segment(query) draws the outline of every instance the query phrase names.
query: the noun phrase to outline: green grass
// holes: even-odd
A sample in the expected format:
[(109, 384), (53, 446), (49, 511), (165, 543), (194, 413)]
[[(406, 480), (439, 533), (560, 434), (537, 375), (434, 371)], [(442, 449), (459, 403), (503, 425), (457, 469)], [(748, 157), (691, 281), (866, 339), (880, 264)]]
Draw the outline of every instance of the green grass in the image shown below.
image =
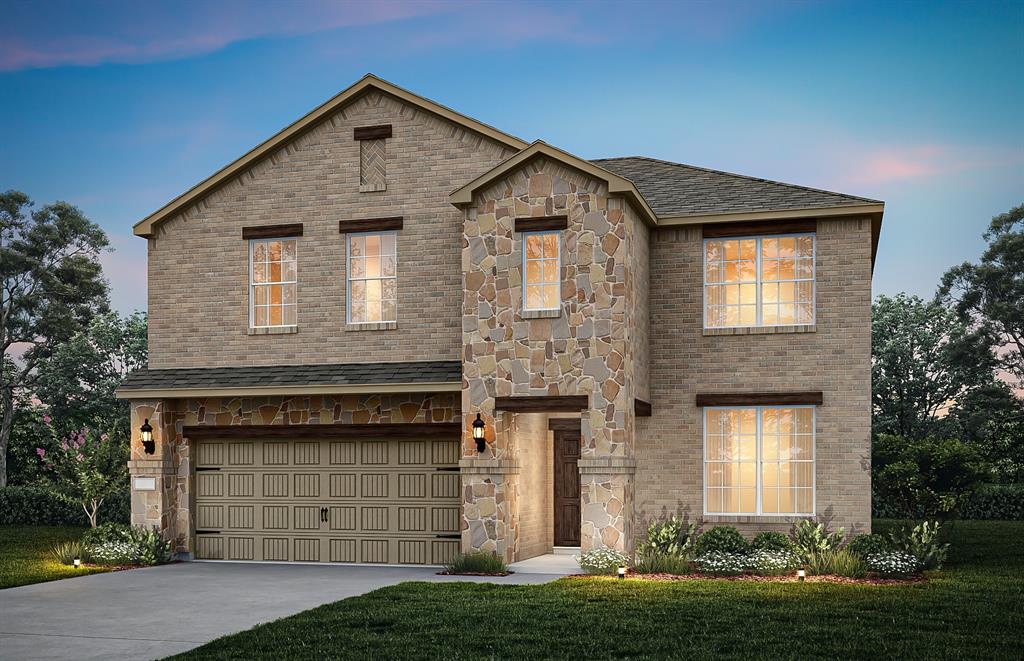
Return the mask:
[(78, 539), (85, 529), (74, 527), (26, 526), (0, 525), (0, 589), (49, 581), (95, 573), (111, 571), (107, 568), (90, 566), (78, 569), (60, 564), (49, 557), (49, 551), (59, 543)]
[[(540, 586), (502, 586), (468, 583), (406, 583), (328, 605), (211, 642), (177, 659), (419, 658), (450, 659), (619, 658), (880, 658), (1021, 658), (1020, 633), (1024, 628), (1024, 522), (957, 522), (949, 532), (953, 546), (948, 567), (925, 583), (898, 585), (854, 585), (807, 583), (764, 583), (697, 580), (672, 583), (602, 577), (563, 580)], [(888, 529), (894, 522), (876, 522), (877, 530)]]

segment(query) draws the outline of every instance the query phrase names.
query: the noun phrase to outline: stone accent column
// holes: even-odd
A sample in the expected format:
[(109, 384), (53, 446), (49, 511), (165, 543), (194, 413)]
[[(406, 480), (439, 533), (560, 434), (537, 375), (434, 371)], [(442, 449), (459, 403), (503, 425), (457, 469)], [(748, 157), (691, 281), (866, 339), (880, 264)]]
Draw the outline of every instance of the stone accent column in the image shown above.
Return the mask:
[(581, 550), (585, 552), (593, 549), (608, 548), (631, 554), (633, 549), (634, 536), (633, 525), (635, 460), (629, 458), (595, 458), (578, 460), (581, 477), (582, 522), (581, 533)]
[(507, 562), (515, 561), (518, 544), (517, 527), (518, 517), (517, 497), (519, 466), (515, 461), (465, 458), (460, 461), (463, 491), (463, 517), (462, 552), (482, 551), (493, 552)]
[[(136, 400), (131, 402), (131, 438), (130, 459), (128, 464), (131, 483), (132, 525), (157, 528), (165, 539), (174, 541), (176, 550), (187, 545), (188, 520), (183, 530), (179, 528), (177, 505), (180, 491), (174, 457), (174, 448), (176, 436), (171, 400)], [(152, 455), (145, 454), (141, 440), (139, 428), (147, 418), (152, 428), (156, 452)]]

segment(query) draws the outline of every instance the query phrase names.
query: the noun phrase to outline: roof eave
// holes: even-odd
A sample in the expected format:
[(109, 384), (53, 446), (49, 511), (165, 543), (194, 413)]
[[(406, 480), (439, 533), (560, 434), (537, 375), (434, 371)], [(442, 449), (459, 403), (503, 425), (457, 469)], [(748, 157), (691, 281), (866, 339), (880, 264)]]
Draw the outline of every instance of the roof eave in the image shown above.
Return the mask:
[(115, 391), (115, 398), (125, 400), (156, 399), (173, 399), (207, 397), (250, 396), (287, 396), (310, 395), (363, 394), (446, 392), (456, 392), (461, 390), (461, 381), (426, 382), (326, 385), (307, 384), (297, 385), (247, 386), (214, 386), (199, 388), (181, 388), (167, 387), (145, 388), (120, 388)]

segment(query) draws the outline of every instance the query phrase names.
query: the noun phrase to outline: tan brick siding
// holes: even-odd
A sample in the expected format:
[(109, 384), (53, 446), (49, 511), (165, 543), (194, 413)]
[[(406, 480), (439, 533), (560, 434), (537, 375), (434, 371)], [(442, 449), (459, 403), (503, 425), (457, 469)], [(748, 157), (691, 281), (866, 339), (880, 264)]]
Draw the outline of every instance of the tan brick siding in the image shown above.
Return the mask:
[[(157, 238), (149, 240), (150, 367), (165, 368), (455, 359), (460, 355), (462, 214), (448, 202), (448, 193), (493, 166), (511, 152), (504, 147), (379, 92), (370, 92), (159, 228)], [(398, 236), (398, 330), (345, 332), (345, 236), (338, 233), (338, 220), (403, 215), (405, 226)], [(303, 222), (305, 235), (298, 239), (298, 333), (283, 335), (248, 335), (248, 248), (240, 233), (243, 226)], [(394, 136), (386, 141), (387, 191), (360, 193), (360, 142), (353, 139), (353, 127), (392, 123)]]
[[(653, 517), (680, 511), (697, 520), (703, 514), (702, 412), (694, 405), (697, 392), (823, 391), (825, 404), (817, 409), (816, 450), (817, 516), (847, 530), (865, 531), (870, 529), (870, 355), (871, 242), (869, 220), (819, 220), (817, 236), (817, 318), (816, 333), (705, 336), (702, 331), (702, 241), (700, 228), (655, 230), (652, 236), (651, 279), (651, 383), (654, 417), (638, 420), (636, 443), (637, 470), (635, 479), (639, 525)], [(722, 524), (736, 525), (747, 534), (762, 529), (788, 530), (790, 524), (725, 519)]]
[(516, 414), (513, 433), (517, 436), (520, 463), (519, 486), (519, 529), (518, 548), (515, 556), (519, 561), (551, 552), (553, 539), (553, 503), (552, 499), (553, 459), (552, 433), (547, 428), (548, 416), (544, 414)]

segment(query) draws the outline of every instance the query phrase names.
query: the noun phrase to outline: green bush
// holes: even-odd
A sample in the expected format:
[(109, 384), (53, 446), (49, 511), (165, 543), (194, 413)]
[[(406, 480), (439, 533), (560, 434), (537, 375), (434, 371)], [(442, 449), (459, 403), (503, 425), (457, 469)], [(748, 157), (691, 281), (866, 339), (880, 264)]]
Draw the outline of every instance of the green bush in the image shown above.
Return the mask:
[(764, 531), (756, 535), (753, 539), (750, 546), (754, 550), (792, 551), (793, 547), (793, 543), (785, 534), (774, 531)]
[(870, 554), (866, 560), (869, 570), (885, 576), (894, 577), (906, 577), (918, 571), (919, 567), (917, 559), (911, 554), (900, 551), (887, 551), (883, 552)]
[(704, 555), (717, 552), (721, 553), (745, 555), (750, 549), (750, 545), (736, 528), (729, 526), (716, 526), (700, 535), (695, 542), (694, 551), (696, 555)]
[(134, 527), (132, 531), (132, 540), (137, 550), (137, 563), (148, 566), (168, 563), (173, 559), (173, 553), (171, 543), (163, 540), (158, 530), (154, 528)]
[(747, 565), (755, 574), (769, 576), (787, 574), (799, 567), (799, 561), (795, 554), (789, 549), (784, 550), (765, 548), (759, 548), (751, 551), (747, 558)]
[(890, 531), (889, 540), (891, 549), (908, 553), (916, 558), (921, 569), (938, 569), (945, 561), (948, 552), (949, 544), (940, 542), (941, 527), (937, 521), (930, 523), (926, 521), (912, 528), (903, 527)]
[(78, 541), (69, 541), (58, 544), (50, 550), (49, 554), (52, 559), (64, 565), (73, 565), (76, 558), (80, 559), (84, 563), (91, 561), (87, 546)]
[[(42, 525), (65, 526), (89, 526), (88, 519), (80, 506), (62, 502), (48, 489), (42, 485), (15, 485), (0, 488), (0, 525)], [(130, 492), (126, 489), (105, 501), (99, 512), (99, 522), (130, 522)]]
[(834, 549), (834, 548), (817, 552), (811, 555), (805, 566), (808, 573), (812, 575), (832, 575), (851, 578), (864, 578), (868, 572), (868, 564), (863, 558), (848, 549)]
[(878, 534), (861, 534), (854, 537), (848, 544), (846, 548), (863, 559), (866, 559), (868, 555), (882, 553), (891, 550), (890, 544), (887, 538)]
[(648, 525), (646, 537), (637, 543), (637, 554), (642, 557), (652, 555), (671, 555), (688, 557), (692, 552), (694, 542), (697, 537), (698, 526), (693, 523), (688, 523), (675, 515), (663, 521), (655, 520)]
[(575, 559), (585, 573), (592, 574), (613, 574), (617, 572), (617, 568), (621, 566), (629, 566), (628, 558), (620, 552), (610, 549), (598, 549), (587, 552), (575, 557)]
[(829, 532), (824, 524), (805, 519), (794, 525), (791, 535), (795, 551), (801, 562), (808, 563), (813, 556), (823, 552), (835, 550), (842, 544), (844, 537), (844, 529), (840, 528), (834, 532)]
[(705, 553), (700, 553), (694, 560), (694, 564), (698, 571), (714, 575), (725, 576), (742, 574), (748, 568), (749, 562), (747, 555), (741, 552), (732, 552), (713, 550)]
[(147, 565), (163, 564), (171, 561), (173, 554), (170, 542), (164, 541), (155, 528), (135, 527), (112, 523), (98, 526), (85, 532), (81, 541), (95, 561), (101, 564), (116, 565), (136, 564)]
[(444, 565), (444, 572), (451, 574), (478, 574), (497, 575), (508, 574), (507, 564), (493, 552), (478, 551), (465, 554), (456, 554), (449, 562)]
[(132, 538), (132, 527), (128, 525), (119, 523), (106, 523), (98, 525), (96, 528), (87, 529), (82, 535), (81, 540), (85, 545), (95, 545), (110, 542), (129, 542)]
[(637, 562), (633, 565), (632, 570), (637, 573), (644, 574), (655, 574), (659, 573), (677, 575), (683, 575), (691, 573), (691, 563), (689, 559), (681, 554), (674, 553), (649, 552), (640, 556)]
[(976, 447), (955, 439), (925, 438), (912, 439), (881, 434), (872, 443), (872, 480), (873, 500), (885, 504), (886, 514), (895, 514), (900, 518), (952, 517), (961, 512), (984, 474), (984, 463)]
[(968, 496), (961, 512), (962, 518), (966, 519), (987, 520), (1024, 520), (1024, 484), (986, 484), (980, 486)]

